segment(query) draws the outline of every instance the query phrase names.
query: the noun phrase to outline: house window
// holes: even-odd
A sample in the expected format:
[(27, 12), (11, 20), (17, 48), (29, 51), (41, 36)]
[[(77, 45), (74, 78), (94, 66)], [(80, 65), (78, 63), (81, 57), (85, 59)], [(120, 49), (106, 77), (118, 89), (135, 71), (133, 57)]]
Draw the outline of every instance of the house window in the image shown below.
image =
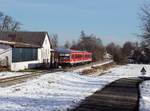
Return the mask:
[(17, 62), (30, 61), (37, 60), (38, 49), (34, 48), (13, 48), (12, 51), (12, 62)]

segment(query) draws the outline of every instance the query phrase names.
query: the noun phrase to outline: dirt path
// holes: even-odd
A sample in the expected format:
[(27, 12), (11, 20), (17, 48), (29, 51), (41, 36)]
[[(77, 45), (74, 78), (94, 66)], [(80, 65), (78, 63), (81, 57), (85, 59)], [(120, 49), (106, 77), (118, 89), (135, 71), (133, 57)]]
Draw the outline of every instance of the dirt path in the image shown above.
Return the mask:
[(139, 83), (143, 82), (142, 81), (141, 79), (137, 78), (124, 78), (126, 79), (121, 79), (114, 82), (110, 84), (100, 91), (98, 91), (91, 96), (87, 98), (75, 109), (72, 111), (138, 111), (139, 101)]

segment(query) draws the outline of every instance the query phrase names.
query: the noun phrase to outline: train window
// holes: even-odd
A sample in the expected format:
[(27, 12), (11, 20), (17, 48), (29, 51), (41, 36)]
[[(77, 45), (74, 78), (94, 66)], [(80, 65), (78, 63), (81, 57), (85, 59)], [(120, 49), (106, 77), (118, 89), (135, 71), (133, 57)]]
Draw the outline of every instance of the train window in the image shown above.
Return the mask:
[(79, 55), (75, 54), (75, 58), (78, 58), (78, 56)]
[(65, 60), (70, 59), (70, 56), (60, 56), (61, 61), (62, 60)]
[(90, 54), (86, 54), (85, 57), (86, 58), (91, 58), (91, 55)]
[(65, 56), (64, 59), (69, 59), (70, 57), (69, 56)]
[(81, 54), (74, 54), (74, 56), (73, 57), (77, 59), (78, 58), (82, 58), (84, 56)]
[(80, 58), (80, 56), (81, 55), (77, 54), (77, 58)]
[(75, 59), (75, 55), (73, 53), (71, 57), (73, 58), (71, 59)]
[(70, 54), (59, 54), (59, 56), (70, 56)]
[(80, 58), (80, 54), (78, 54), (78, 58)]
[(78, 58), (80, 58), (80, 55), (78, 53)]

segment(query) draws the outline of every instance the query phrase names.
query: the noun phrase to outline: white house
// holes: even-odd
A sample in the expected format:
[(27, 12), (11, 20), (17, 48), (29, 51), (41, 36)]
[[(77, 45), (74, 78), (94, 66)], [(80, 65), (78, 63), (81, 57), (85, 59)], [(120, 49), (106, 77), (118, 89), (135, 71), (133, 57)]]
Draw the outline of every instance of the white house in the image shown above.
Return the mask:
[(16, 71), (31, 68), (39, 67), (44, 64), (49, 65), (51, 61), (52, 57), (51, 59), (52, 44), (50, 40), (49, 36), (47, 32), (0, 32), (0, 65), (3, 66), (9, 66), (11, 70)]
[(103, 59), (109, 60), (113, 59), (112, 55), (110, 54), (106, 51), (107, 52), (105, 52), (103, 57), (105, 58)]

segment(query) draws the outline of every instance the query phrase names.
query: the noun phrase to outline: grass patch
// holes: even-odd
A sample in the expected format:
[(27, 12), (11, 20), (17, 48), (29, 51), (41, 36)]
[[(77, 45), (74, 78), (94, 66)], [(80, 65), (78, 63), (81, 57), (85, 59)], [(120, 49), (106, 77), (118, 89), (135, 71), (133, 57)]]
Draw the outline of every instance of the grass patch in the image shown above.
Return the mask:
[(90, 75), (91, 74), (100, 73), (100, 75), (106, 74), (106, 72), (103, 72), (109, 70), (109, 69), (114, 67), (117, 65), (114, 63), (108, 63), (110, 64), (106, 64), (99, 66), (93, 67), (90, 69), (83, 70), (81, 74), (85, 74), (83, 75), (89, 74)]

